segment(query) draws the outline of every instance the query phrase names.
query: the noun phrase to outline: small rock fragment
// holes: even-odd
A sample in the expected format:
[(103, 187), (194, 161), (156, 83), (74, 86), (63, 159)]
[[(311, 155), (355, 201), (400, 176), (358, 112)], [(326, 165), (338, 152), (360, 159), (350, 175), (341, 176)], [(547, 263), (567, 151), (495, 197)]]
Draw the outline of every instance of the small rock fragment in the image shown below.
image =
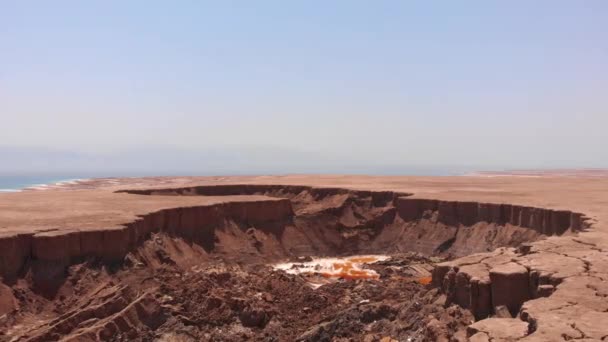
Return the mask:
[(507, 307), (503, 305), (501, 305), (496, 307), (495, 307), (494, 311), (495, 313), (495, 317), (498, 318), (513, 318)]

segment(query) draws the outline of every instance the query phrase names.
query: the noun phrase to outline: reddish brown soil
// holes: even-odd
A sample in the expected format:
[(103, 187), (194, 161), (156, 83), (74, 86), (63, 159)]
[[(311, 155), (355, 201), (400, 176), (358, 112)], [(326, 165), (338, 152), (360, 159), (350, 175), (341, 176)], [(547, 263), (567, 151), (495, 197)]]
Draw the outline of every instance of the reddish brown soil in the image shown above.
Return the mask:
[[(465, 334), (465, 328), (472, 318), (470, 313), (455, 306), (446, 311), (443, 306), (444, 296), (418, 282), (415, 271), (397, 267), (430, 262), (423, 257), (416, 255), (396, 255), (390, 262), (373, 266), (382, 274), (381, 279), (364, 281), (338, 281), (313, 290), (304, 277), (275, 271), (264, 265), (242, 265), (215, 260), (185, 268), (183, 255), (167, 255), (165, 244), (181, 244), (167, 236), (157, 235), (150, 242), (128, 257), (129, 263), (114, 271), (104, 266), (87, 263), (71, 266), (68, 271), (68, 277), (54, 300), (48, 300), (31, 291), (26, 284), (18, 285), (22, 298), (20, 314), (3, 323), (10, 326), (8, 334), (21, 340), (36, 341), (70, 340), (161, 341), (296, 341), (368, 340), (376, 341), (388, 336), (401, 340), (432, 341), (436, 334)], [(431, 328), (427, 326), (435, 319), (440, 322)]]
[[(73, 202), (79, 214), (70, 219), (65, 208), (54, 213), (40, 206), (40, 217), (21, 215), (19, 208), (36, 208), (36, 202), (7, 204), (9, 215), (0, 215), (2, 258), (0, 262), (0, 340), (25, 341), (71, 340), (76, 341), (114, 340), (119, 341), (239, 341), (243, 340), (372, 341), (409, 340), (413, 341), (486, 340), (551, 340), (555, 323), (564, 339), (603, 336), (601, 330), (575, 322), (574, 309), (589, 307), (594, 310), (588, 321), (602, 320), (603, 301), (586, 302), (582, 294), (603, 295), (604, 249), (577, 234), (589, 226), (586, 216), (559, 206), (557, 210), (527, 205), (417, 198), (405, 192), (348, 190), (344, 188), (250, 184), (246, 185), (206, 186), (195, 185), (118, 193), (98, 191), (17, 194), (10, 199), (37, 199), (50, 207), (83, 198), (83, 202)], [(387, 253), (394, 259), (370, 266), (380, 274), (380, 280), (354, 280), (333, 282), (313, 291), (306, 278), (272, 270), (267, 264), (300, 256), (328, 256)], [(430, 257), (450, 258), (463, 257), (438, 264), (430, 279), (427, 270), (441, 260)], [(576, 296), (568, 297), (563, 290), (577, 291), (575, 279), (584, 279)], [(553, 310), (561, 310), (564, 320), (550, 318)], [(553, 300), (574, 304), (553, 307)], [(59, 202), (45, 202), (44, 198), (56, 198)], [(94, 222), (109, 223), (104, 229)]]

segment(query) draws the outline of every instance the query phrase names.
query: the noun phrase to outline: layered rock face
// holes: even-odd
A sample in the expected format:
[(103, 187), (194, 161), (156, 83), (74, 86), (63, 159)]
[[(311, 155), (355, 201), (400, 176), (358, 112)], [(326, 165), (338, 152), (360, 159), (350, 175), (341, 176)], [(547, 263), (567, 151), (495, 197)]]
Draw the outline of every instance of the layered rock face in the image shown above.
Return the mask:
[[(138, 190), (126, 192), (144, 195), (193, 195), (208, 196), (257, 195), (290, 199), (295, 214), (294, 223), (296, 233), (304, 235), (305, 241), (300, 252), (285, 238), (282, 242), (290, 253), (300, 254), (304, 253), (339, 254), (368, 252), (415, 251), (429, 255), (438, 254), (448, 254), (454, 256), (463, 256), (504, 246), (517, 246), (524, 242), (536, 240), (541, 236), (561, 235), (568, 231), (575, 232), (584, 226), (585, 218), (579, 213), (505, 204), (432, 200), (412, 198), (411, 194), (386, 191), (358, 191), (335, 188), (318, 188), (303, 186), (260, 185), (219, 185), (172, 189)], [(285, 227), (288, 233), (294, 231), (293, 227)]]
[[(471, 310), (477, 319), (482, 319), (498, 311), (497, 308), (506, 307), (513, 318), (519, 314), (523, 304), (528, 300), (547, 297), (553, 294), (558, 286), (565, 280), (575, 277), (582, 276), (589, 271), (589, 261), (566, 253), (560, 253), (557, 242), (554, 237), (531, 245), (524, 244), (517, 249), (511, 248), (501, 248), (489, 253), (474, 254), (451, 261), (438, 264), (433, 273), (433, 282), (447, 294), (449, 302), (454, 303)], [(595, 253), (587, 253), (589, 246), (574, 237), (561, 237), (558, 244), (566, 245), (572, 253), (585, 253), (592, 257)]]
[(397, 198), (396, 206), (400, 216), (406, 221), (415, 220), (424, 216), (428, 211), (437, 212), (437, 220), (447, 225), (454, 226), (471, 226), (479, 222), (494, 223), (500, 225), (510, 225), (534, 230), (539, 233), (549, 236), (562, 234), (568, 230), (576, 231), (580, 230), (584, 222), (582, 214), (563, 210), (559, 211), (547, 209), (504, 204), (431, 200), (404, 198)]
[(206, 206), (167, 209), (151, 213), (121, 227), (112, 227), (94, 230), (53, 230), (44, 232), (9, 235), (0, 237), (0, 275), (5, 279), (12, 279), (30, 262), (65, 266), (86, 258), (96, 258), (106, 262), (120, 262), (128, 252), (133, 250), (154, 232), (166, 232), (173, 235), (183, 237), (207, 247), (213, 243), (214, 229), (222, 225), (226, 220), (230, 220), (253, 225), (265, 225), (274, 222), (282, 222), (290, 220), (293, 215), (292, 207), (288, 199), (269, 198), (261, 200), (230, 202)]
[[(549, 238), (516, 248), (500, 248), (492, 252), (475, 254), (437, 265), (433, 274), (433, 282), (447, 294), (447, 304), (454, 303), (471, 310), (480, 323), (473, 326), (485, 329), (470, 329), (470, 333), (478, 338), (495, 333), (505, 335), (509, 329), (500, 329), (507, 322), (497, 318), (483, 319), (491, 315), (508, 319), (518, 317), (518, 328), (523, 321), (528, 328), (524, 341), (550, 341), (582, 339), (599, 340), (607, 336), (603, 322), (608, 321), (608, 304), (605, 300), (608, 293), (605, 262), (608, 256), (607, 251), (599, 247), (587, 238), (576, 236), (563, 236)], [(523, 337), (518, 333), (508, 336), (511, 341)]]

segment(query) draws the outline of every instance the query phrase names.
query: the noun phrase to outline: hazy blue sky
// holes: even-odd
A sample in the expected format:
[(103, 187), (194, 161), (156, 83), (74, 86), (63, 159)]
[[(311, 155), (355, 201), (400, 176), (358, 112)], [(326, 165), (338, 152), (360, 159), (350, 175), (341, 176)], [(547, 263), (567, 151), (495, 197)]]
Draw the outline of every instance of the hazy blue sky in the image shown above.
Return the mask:
[(36, 168), (143, 170), (152, 173), (251, 170), (255, 172), (360, 172), (446, 166), (484, 168), (579, 167), (608, 167), (608, 1), (212, 1), (0, 1), (0, 150), (10, 162), (0, 162), (0, 170)]

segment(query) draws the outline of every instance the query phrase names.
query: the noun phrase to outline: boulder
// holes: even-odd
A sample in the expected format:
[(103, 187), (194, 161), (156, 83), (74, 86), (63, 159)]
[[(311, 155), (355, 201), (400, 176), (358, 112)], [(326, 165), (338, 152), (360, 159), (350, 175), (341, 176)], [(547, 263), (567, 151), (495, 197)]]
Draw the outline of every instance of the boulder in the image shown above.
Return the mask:
[(240, 313), (239, 318), (243, 326), (250, 327), (258, 327), (262, 328), (267, 324), (270, 319), (270, 317), (265, 310), (255, 307), (247, 307)]

